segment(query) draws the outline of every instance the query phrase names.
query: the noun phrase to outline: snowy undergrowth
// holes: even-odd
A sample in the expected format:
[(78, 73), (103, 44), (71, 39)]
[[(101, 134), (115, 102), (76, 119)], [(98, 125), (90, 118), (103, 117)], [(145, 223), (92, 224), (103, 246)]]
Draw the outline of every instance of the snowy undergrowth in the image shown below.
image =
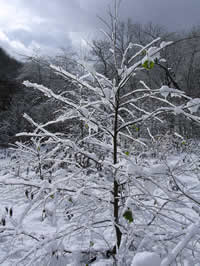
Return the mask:
[[(31, 146), (29, 151), (15, 151), (1, 153), (0, 189), (1, 215), (1, 237), (0, 245), (1, 249), (0, 260), (1, 265), (84, 265), (92, 263), (96, 265), (113, 265), (113, 259), (109, 257), (109, 252), (114, 242), (114, 233), (112, 227), (112, 214), (110, 210), (110, 203), (109, 184), (100, 187), (102, 169), (98, 175), (74, 165), (72, 170), (69, 165), (61, 165), (58, 158), (47, 167), (45, 163), (49, 162), (47, 154), (54, 149), (41, 148), (40, 153), (43, 159), (42, 174), (38, 169), (39, 164), (37, 150)], [(124, 235), (121, 249), (118, 255), (122, 265), (130, 265), (135, 254), (154, 254), (164, 261), (168, 255), (172, 256), (170, 252), (183, 240), (191, 225), (199, 220), (199, 207), (197, 203), (200, 201), (199, 168), (200, 163), (198, 155), (198, 148), (195, 153), (171, 153), (164, 159), (157, 157), (139, 158), (135, 161), (135, 156), (129, 154), (129, 163), (126, 170), (134, 181), (129, 183), (129, 193), (124, 201), (123, 211), (131, 210), (132, 220), (127, 215), (121, 222)], [(190, 265), (199, 265), (199, 244), (198, 236), (200, 231), (196, 227), (195, 233), (175, 258), (179, 266), (181, 261)], [(141, 257), (143, 262), (138, 263), (140, 256), (134, 259), (132, 266), (143, 265), (146, 255)], [(45, 173), (43, 181), (40, 175)], [(35, 149), (36, 154), (32, 153)]]

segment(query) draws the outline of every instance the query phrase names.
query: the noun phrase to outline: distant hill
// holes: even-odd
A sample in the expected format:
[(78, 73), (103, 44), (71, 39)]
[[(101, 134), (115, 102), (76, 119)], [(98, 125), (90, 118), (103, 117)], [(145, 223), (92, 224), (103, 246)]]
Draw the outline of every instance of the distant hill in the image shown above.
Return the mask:
[(18, 61), (14, 58), (9, 55), (4, 49), (0, 47), (0, 111), (5, 110), (7, 109), (11, 100), (13, 94), (19, 90), (19, 83), (18, 85), (16, 79), (19, 73), (19, 71), (23, 65), (22, 63)]
[(1, 79), (5, 80), (12, 79), (12, 80), (16, 78), (18, 74), (19, 70), (22, 66), (22, 63), (18, 61), (14, 58), (9, 55), (4, 49), (0, 47), (0, 79), (3, 80)]

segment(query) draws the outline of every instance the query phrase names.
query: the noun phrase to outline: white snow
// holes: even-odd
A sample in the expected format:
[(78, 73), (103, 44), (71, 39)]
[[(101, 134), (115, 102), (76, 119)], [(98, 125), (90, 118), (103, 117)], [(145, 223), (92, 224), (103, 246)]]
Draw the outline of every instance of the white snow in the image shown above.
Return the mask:
[(155, 253), (151, 252), (144, 251), (144, 252), (137, 253), (134, 257), (133, 261), (132, 262), (131, 266), (160, 266), (161, 260), (159, 255)]
[(160, 53), (158, 48), (156, 47), (150, 47), (147, 52), (148, 56), (154, 60), (157, 59), (161, 58), (160, 57)]
[(198, 111), (198, 110), (200, 106), (200, 98), (193, 98), (195, 99), (191, 99), (187, 104), (187, 108), (189, 109), (190, 113), (192, 113), (192, 114)]
[(173, 43), (174, 42), (170, 41), (166, 42), (167, 41), (162, 41), (160, 45), (161, 48), (164, 48), (169, 45)]
[(190, 225), (186, 232), (187, 232), (185, 236), (175, 247), (163, 261), (162, 260), (161, 266), (170, 266), (171, 264), (177, 256), (194, 236), (194, 235), (198, 234), (200, 225), (200, 223), (199, 221), (194, 224)]
[(161, 90), (159, 90), (161, 95), (166, 98), (170, 93), (171, 95), (171, 97), (181, 97), (184, 93), (184, 92), (177, 89), (172, 88), (168, 87), (170, 86), (164, 85), (159, 89)]

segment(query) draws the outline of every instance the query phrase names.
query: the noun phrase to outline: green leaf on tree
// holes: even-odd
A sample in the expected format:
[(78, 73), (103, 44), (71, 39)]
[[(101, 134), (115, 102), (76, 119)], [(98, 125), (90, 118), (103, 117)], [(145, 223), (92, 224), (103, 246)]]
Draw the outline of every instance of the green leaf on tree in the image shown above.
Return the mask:
[(132, 128), (136, 130), (138, 133), (139, 129), (139, 126), (138, 128), (135, 124), (131, 126), (133, 127)]
[(149, 70), (153, 68), (154, 66), (154, 62), (149, 60), (146, 60), (142, 65), (145, 69)]
[(126, 151), (125, 153), (128, 157), (130, 153), (129, 152), (129, 151)]
[(90, 241), (90, 247), (93, 247), (94, 246), (94, 242)]
[(133, 218), (132, 211), (129, 209), (128, 209), (124, 212), (123, 217), (130, 223), (134, 222), (133, 221)]

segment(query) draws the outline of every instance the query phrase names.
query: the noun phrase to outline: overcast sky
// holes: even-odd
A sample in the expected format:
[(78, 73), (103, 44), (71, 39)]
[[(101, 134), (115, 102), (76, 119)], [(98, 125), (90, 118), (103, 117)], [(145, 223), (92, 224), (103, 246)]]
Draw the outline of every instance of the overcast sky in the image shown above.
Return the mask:
[[(85, 42), (84, 40), (91, 39), (101, 27), (100, 21), (98, 20), (97, 15), (106, 18), (108, 7), (114, 2), (111, 0), (0, 0), (0, 46), (4, 48), (14, 55), (20, 54), (31, 55), (40, 50), (41, 53), (54, 54), (61, 48), (66, 48), (72, 45), (77, 47), (84, 46)], [(200, 25), (200, 0), (122, 0), (120, 11), (120, 15), (122, 19), (131, 18), (133, 22), (137, 22), (146, 23), (151, 21), (156, 24), (160, 24), (172, 31), (187, 29), (195, 25)]]

